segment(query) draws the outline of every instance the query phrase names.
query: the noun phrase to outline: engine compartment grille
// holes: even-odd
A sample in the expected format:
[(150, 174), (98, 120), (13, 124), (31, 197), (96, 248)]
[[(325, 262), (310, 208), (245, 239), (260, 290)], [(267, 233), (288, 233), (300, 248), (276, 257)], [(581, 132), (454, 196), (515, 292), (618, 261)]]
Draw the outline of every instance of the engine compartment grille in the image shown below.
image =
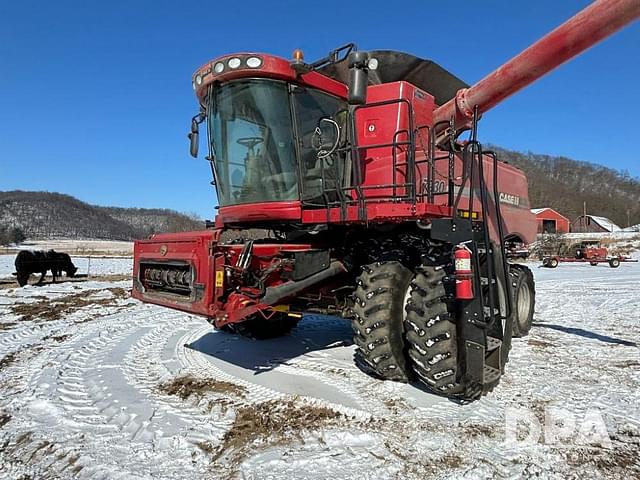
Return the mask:
[(163, 292), (189, 297), (192, 292), (192, 286), (194, 277), (194, 273), (190, 264), (183, 262), (141, 262), (139, 270), (139, 279), (146, 291)]

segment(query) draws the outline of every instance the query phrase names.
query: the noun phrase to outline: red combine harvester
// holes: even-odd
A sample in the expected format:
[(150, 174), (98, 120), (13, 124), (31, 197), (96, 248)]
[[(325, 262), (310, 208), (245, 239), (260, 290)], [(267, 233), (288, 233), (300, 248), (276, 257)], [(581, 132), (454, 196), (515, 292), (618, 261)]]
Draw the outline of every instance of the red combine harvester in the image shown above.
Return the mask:
[[(637, 0), (599, 0), (470, 88), (432, 61), (393, 51), (360, 52), (351, 43), (310, 64), (298, 50), (291, 61), (267, 54), (239, 53), (216, 58), (196, 71), (192, 82), (201, 108), (191, 124), (191, 154), (197, 156), (200, 124), (206, 121), (208, 153), (219, 203), (215, 224), (207, 231), (159, 235), (135, 243), (133, 296), (141, 300), (205, 316), (216, 328), (260, 338), (284, 334), (294, 327), (304, 312), (340, 315), (353, 323), (357, 365), (380, 378), (399, 381), (418, 380), (440, 395), (476, 399), (499, 383), (510, 350), (512, 334), (525, 335), (530, 327), (534, 308), (534, 280), (528, 267), (508, 264), (504, 244), (531, 243), (536, 233), (535, 219), (529, 210), (527, 179), (520, 170), (504, 163), (477, 141), (477, 126), (481, 113), (638, 17), (640, 4)], [(270, 230), (269, 238), (238, 238), (251, 229)]]
[(619, 267), (621, 262), (636, 262), (638, 261), (624, 255), (609, 255), (608, 249), (602, 246), (599, 241), (584, 241), (569, 247), (568, 252), (572, 253), (572, 257), (565, 254), (543, 256), (542, 266), (550, 268), (556, 268), (561, 262), (570, 263), (589, 263), (594, 267), (601, 263), (608, 263), (611, 268), (615, 268)]

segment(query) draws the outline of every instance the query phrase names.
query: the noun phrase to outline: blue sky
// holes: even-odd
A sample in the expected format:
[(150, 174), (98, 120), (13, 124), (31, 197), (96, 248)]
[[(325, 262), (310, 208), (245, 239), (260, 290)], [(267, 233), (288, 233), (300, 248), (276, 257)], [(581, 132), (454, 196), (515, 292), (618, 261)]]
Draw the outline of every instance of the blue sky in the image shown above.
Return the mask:
[[(73, 1), (2, 1), (0, 5), (0, 190), (18, 189), (60, 191), (94, 204), (170, 208), (213, 218), (215, 201), (207, 162), (189, 158), (186, 135), (196, 104), (191, 87), (191, 75), (197, 67), (216, 56), (237, 51), (261, 51), (289, 57), (293, 48), (302, 48), (308, 61), (321, 56), (334, 47), (353, 40), (362, 49), (397, 49), (432, 59), (471, 84), (588, 4), (585, 0), (520, 2), (497, 0), (457, 2), (381, 1), (265, 2)], [(485, 115), (480, 130), (481, 140), (519, 150), (561, 155), (602, 164), (640, 176), (636, 139), (636, 116), (640, 108), (638, 93), (640, 25), (636, 23), (570, 62)], [(473, 37), (463, 34), (475, 30)]]

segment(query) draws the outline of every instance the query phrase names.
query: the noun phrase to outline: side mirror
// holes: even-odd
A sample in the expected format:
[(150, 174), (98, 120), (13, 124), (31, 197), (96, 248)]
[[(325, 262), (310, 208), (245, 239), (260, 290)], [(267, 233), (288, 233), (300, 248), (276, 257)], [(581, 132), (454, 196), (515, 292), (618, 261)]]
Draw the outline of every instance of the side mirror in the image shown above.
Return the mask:
[(190, 142), (190, 153), (192, 157), (197, 158), (198, 154), (199, 146), (199, 126), (198, 119), (199, 115), (192, 119), (191, 127), (191, 131), (188, 135)]
[(348, 59), (349, 77), (348, 86), (348, 103), (352, 105), (361, 105), (366, 103), (366, 99), (368, 82), (368, 71), (369, 55), (367, 52), (359, 51), (349, 52)]

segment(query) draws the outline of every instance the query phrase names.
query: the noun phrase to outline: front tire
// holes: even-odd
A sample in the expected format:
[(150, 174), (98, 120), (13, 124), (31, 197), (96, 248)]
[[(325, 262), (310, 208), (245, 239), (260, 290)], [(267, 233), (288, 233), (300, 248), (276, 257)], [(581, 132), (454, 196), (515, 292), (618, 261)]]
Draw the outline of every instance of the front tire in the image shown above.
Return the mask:
[(609, 264), (611, 268), (618, 268), (620, 265), (620, 260), (617, 258), (613, 258), (609, 260)]
[(404, 326), (405, 306), (408, 289), (413, 275), (411, 271), (398, 261), (374, 262), (363, 267), (363, 271), (358, 279), (354, 299), (352, 326), (355, 334), (354, 339), (356, 346), (355, 361), (360, 368), (385, 380), (407, 382), (410, 377), (404, 342)]
[(514, 310), (512, 315), (514, 319), (512, 333), (514, 338), (520, 338), (526, 336), (531, 329), (535, 307), (535, 286), (532, 272), (529, 268), (518, 264), (510, 265), (509, 276), (511, 282), (512, 306)]
[(449, 311), (448, 305), (445, 300), (447, 294), (443, 281), (446, 275), (443, 269), (438, 269), (432, 266), (421, 266), (412, 283), (411, 297), (407, 305), (406, 334), (408, 345), (408, 353), (412, 361), (413, 369), (420, 379), (431, 389), (441, 394), (450, 395), (460, 393), (464, 390), (463, 386), (456, 382), (458, 363), (458, 344), (455, 320)]

